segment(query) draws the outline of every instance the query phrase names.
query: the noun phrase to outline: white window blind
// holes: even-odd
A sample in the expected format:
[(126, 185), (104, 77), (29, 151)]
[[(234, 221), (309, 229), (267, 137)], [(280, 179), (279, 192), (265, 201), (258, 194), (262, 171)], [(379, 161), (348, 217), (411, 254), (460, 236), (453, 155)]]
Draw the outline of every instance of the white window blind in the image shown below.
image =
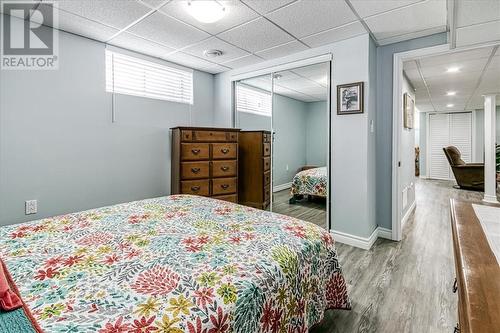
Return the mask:
[(145, 97), (189, 104), (193, 104), (193, 75), (192, 71), (180, 69), (159, 64), (119, 53), (106, 50), (106, 91), (114, 93)]
[(272, 100), (271, 93), (247, 86), (238, 84), (236, 93), (236, 104), (237, 112), (244, 112), (257, 114), (267, 116), (271, 116), (272, 110)]

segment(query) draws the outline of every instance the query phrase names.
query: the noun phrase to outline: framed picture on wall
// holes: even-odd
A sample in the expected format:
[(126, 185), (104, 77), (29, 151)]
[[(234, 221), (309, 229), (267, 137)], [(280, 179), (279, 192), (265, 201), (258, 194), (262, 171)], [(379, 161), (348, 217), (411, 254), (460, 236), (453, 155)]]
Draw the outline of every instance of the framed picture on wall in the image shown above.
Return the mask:
[(364, 94), (363, 90), (364, 86), (364, 82), (354, 82), (356, 83), (345, 84), (337, 86), (337, 115), (364, 113)]
[(404, 123), (404, 128), (411, 129), (414, 127), (415, 108), (415, 104), (413, 99), (408, 93), (404, 93), (403, 97), (403, 101)]

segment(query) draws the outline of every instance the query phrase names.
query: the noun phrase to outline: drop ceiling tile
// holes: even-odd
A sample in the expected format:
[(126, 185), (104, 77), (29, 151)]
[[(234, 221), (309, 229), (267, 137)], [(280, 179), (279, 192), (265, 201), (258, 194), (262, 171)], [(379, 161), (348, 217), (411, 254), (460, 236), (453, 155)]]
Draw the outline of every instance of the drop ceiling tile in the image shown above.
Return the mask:
[(249, 53), (239, 48), (225, 42), (215, 37), (213, 37), (199, 43), (189, 47), (183, 50), (183, 52), (191, 54), (195, 56), (203, 58), (205, 57), (204, 52), (206, 50), (214, 49), (219, 50), (223, 52), (222, 56), (215, 57), (210, 59), (210, 61), (218, 63), (226, 62), (233, 59), (243, 57), (241, 56), (249, 55)]
[(485, 47), (481, 48), (465, 51), (445, 54), (438, 56), (431, 56), (424, 58), (420, 59), (421, 66), (434, 66), (442, 64), (446, 64), (448, 65), (456, 63), (460, 64), (470, 60), (487, 59), (490, 55), (493, 47)]
[(156, 12), (138, 23), (126, 31), (136, 34), (141, 37), (166, 45), (176, 48), (182, 48), (195, 43), (199, 42), (204, 39), (210, 37), (210, 35), (204, 32), (165, 15), (158, 12)]
[(263, 18), (257, 19), (222, 33), (218, 35), (218, 37), (245, 50), (252, 52), (256, 52), (276, 46), (293, 40), (293, 37), (277, 27), (270, 22)]
[[(108, 40), (110, 37), (119, 32), (119, 30), (68, 12), (62, 11), (62, 10), (58, 12), (58, 29), (64, 31), (68, 32), (89, 38), (103, 42)], [(48, 9), (46, 4), (42, 4), (37, 8), (42, 12)], [(37, 18), (32, 17), (33, 21), (37, 22)]]
[(223, 65), (232, 68), (238, 68), (243, 67), (261, 62), (264, 60), (254, 55), (249, 55), (239, 58), (223, 63)]
[(286, 5), (295, 1), (297, 0), (243, 0), (243, 2), (261, 14), (265, 14), (275, 10)]
[(188, 7), (188, 1), (181, 0), (183, 1), (172, 1), (160, 8), (160, 11), (166, 14), (174, 17), (212, 34), (216, 34), (249, 21), (258, 17), (259, 15), (246, 6), (238, 1), (232, 1), (222, 0), (217, 2), (224, 6), (226, 13), (222, 19), (213, 23), (204, 23), (200, 22), (190, 15), (187, 9)]
[(446, 27), (447, 21), (446, 1), (438, 0), (428, 0), (426, 1), (417, 3), (413, 5), (377, 15), (369, 17), (365, 21), (377, 39), (386, 39), (402, 35), (415, 33), (425, 30), (435, 31), (432, 29)]
[(347, 4), (343, 1), (308, 1), (300, 0), (266, 15), (270, 19), (284, 29), (290, 32), (296, 37), (300, 38), (332, 28), (337, 27), (356, 20), (356, 17)]
[(457, 46), (463, 46), (476, 44), (500, 40), (500, 20), (489, 22), (487, 23), (474, 25), (456, 29), (456, 42)]
[(166, 55), (162, 58), (168, 61), (184, 66), (200, 70), (211, 67), (218, 64), (215, 64), (210, 62), (182, 52), (174, 52), (176, 53)]
[(134, 0), (88, 0), (84, 1), (66, 0), (57, 0), (56, 3), (59, 8), (63, 10), (104, 24), (115, 28), (122, 29), (151, 11), (151, 9), (144, 5)]
[(136, 0), (138, 1), (153, 9), (157, 9), (161, 7), (171, 1), (172, 0)]
[[(422, 64), (422, 72), (426, 80), (435, 77), (444, 77), (449, 78), (453, 80), (459, 77), (466, 75), (476, 75), (473, 73), (480, 73), (486, 65), (488, 58), (482, 58), (478, 59), (465, 61), (455, 61), (451, 60), (447, 63), (435, 64)], [(446, 69), (456, 66), (460, 68), (460, 71), (457, 73), (448, 73)]]
[(490, 21), (496, 20), (500, 20), (500, 1), (496, 0), (462, 0), (456, 2), (457, 8), (457, 12), (456, 23), (457, 27), (462, 27), (475, 24), (484, 23)]
[(214, 64), (206, 67), (202, 67), (200, 70), (213, 74), (216, 74), (230, 70), (231, 69), (224, 66)]
[(376, 0), (378, 1), (370, 0), (351, 0), (351, 3), (358, 14), (363, 18), (395, 9), (413, 4), (424, 0)]
[(308, 47), (301, 43), (297, 41), (293, 41), (283, 44), (257, 52), (255, 53), (259, 56), (267, 60), (270, 59), (278, 58), (308, 49)]
[(129, 33), (123, 33), (119, 34), (119, 35), (108, 42), (109, 44), (113, 45), (134, 51), (148, 55), (161, 58), (176, 50), (166, 46), (146, 40), (142, 38)]
[(301, 39), (303, 42), (312, 47), (316, 47), (324, 45), (329, 44), (342, 40), (354, 37), (360, 35), (368, 33), (363, 26), (359, 21), (355, 21), (355, 22), (339, 27), (328, 30), (315, 34), (302, 38)]

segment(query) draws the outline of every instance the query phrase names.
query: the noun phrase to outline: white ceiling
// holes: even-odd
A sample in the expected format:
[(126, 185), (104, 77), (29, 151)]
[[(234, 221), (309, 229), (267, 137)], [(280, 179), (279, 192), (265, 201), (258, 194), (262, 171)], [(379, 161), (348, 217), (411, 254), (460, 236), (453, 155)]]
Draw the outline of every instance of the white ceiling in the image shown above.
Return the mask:
[[(59, 28), (66, 31), (212, 73), (217, 73), (316, 47), (363, 34), (370, 33), (379, 45), (387, 44), (449, 30), (456, 45), (464, 45), (493, 40), (500, 40), (500, 0), (454, 0), (452, 9), (447, 9), (448, 0), (229, 0), (217, 0), (226, 7), (227, 13), (220, 21), (210, 24), (200, 23), (185, 11), (187, 0), (55, 0), (59, 8)], [(208, 48), (219, 49), (225, 53), (221, 58), (204, 58), (203, 51)], [(43, 5), (44, 0), (36, 0), (34, 7)]]
[[(459, 111), (483, 108), (484, 103), (482, 95), (486, 93), (500, 92), (500, 49), (496, 47), (487, 47), (437, 56), (428, 57), (410, 61), (404, 63), (404, 72), (415, 90), (416, 106), (420, 112)], [(460, 71), (452, 73), (446, 71), (451, 67), (458, 67)], [(449, 91), (456, 92), (455, 96), (446, 96)], [(496, 103), (500, 105), (500, 98)], [(452, 107), (446, 106), (453, 103)]]
[[(327, 80), (328, 66), (325, 62), (319, 64), (311, 65), (281, 72), (275, 73), (274, 86), (274, 93), (305, 102), (326, 101), (328, 90)], [(270, 74), (253, 78), (242, 80), (246, 84), (270, 92), (272, 83)]]

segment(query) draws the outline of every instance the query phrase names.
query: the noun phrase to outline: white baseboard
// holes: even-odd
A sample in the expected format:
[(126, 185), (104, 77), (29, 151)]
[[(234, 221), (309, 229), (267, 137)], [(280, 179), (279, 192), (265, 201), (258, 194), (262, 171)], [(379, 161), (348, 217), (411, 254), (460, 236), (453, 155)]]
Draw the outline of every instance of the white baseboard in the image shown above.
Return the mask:
[(335, 241), (344, 244), (363, 249), (368, 251), (372, 246), (378, 237), (382, 238), (392, 240), (392, 232), (390, 229), (379, 227), (377, 227), (370, 236), (366, 238), (353, 235), (338, 231), (332, 230), (330, 231)]
[(273, 187), (273, 192), (277, 192), (291, 188), (292, 184), (292, 182), (289, 182), (284, 184), (278, 185)]
[(381, 227), (378, 227), (378, 237), (381, 238), (392, 240), (392, 230), (390, 229), (385, 228)]
[(404, 216), (401, 221), (401, 228), (403, 228), (405, 224), (408, 220), (413, 211), (415, 210), (416, 206), (416, 200), (414, 200), (412, 204), (410, 206), (410, 208), (409, 208)]
[(332, 230), (330, 231), (335, 241), (341, 243), (356, 247), (367, 250), (369, 250), (375, 241), (376, 241), (378, 232), (378, 228), (376, 228), (368, 238), (361, 237), (353, 235), (338, 231)]

